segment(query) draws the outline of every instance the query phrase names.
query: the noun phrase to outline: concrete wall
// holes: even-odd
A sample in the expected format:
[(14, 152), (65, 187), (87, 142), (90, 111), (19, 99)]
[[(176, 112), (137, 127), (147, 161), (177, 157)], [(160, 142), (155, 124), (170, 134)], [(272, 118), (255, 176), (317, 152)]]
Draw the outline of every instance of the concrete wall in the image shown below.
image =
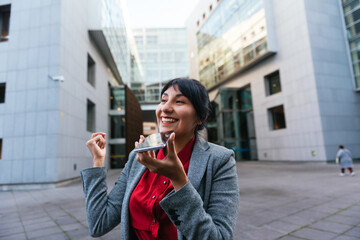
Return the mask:
[(343, 16), (339, 1), (332, 1), (320, 0), (316, 1), (306, 0), (305, 5), (313, 65), (318, 97), (326, 154), (327, 159), (334, 159), (338, 149), (338, 145), (342, 144), (349, 148), (354, 156), (360, 157), (360, 93), (354, 91), (354, 82), (350, 65), (352, 64), (349, 58), (348, 44), (343, 23)]
[[(359, 131), (360, 125), (359, 93), (354, 91), (350, 65), (347, 51), (347, 41), (344, 35), (344, 28), (339, 1), (331, 1), (291, 0), (285, 1), (271, 0), (273, 21), (278, 50), (275, 55), (261, 62), (257, 65), (235, 77), (221, 86), (238, 88), (251, 84), (256, 131), (258, 155), (259, 160), (276, 160), (317, 161), (334, 160), (338, 144), (343, 144), (349, 147), (353, 152), (355, 157), (359, 157), (360, 145)], [(267, 109), (278, 105), (284, 105), (286, 124), (286, 129), (276, 130), (270, 130)], [(282, 92), (266, 97), (265, 91), (264, 76), (276, 70), (280, 70)], [(192, 12), (199, 16), (191, 16), (187, 23), (191, 32), (196, 33), (196, 18), (203, 22), (199, 13), (208, 11), (208, 5), (213, 1), (205, 0), (199, 3), (197, 9)], [(198, 64), (195, 58), (191, 59), (191, 66)], [(191, 72), (191, 77), (196, 77), (195, 68)], [(197, 51), (192, 43), (188, 45), (193, 47), (190, 51)], [(208, 94), (215, 95), (217, 89)]]
[(53, 81), (48, 77), (57, 75), (59, 71), (58, 61), (60, 28), (60, 1), (43, 1), (37, 0), (33, 1), (21, 0), (12, 1), (6, 0), (0, 0), (0, 5), (11, 4), (10, 31), (10, 41), (0, 43), (0, 82), (6, 82), (6, 96), (5, 103), (0, 104), (0, 136), (3, 140), (2, 157), (0, 161), (0, 184), (29, 182), (33, 183), (56, 181), (56, 169), (53, 164), (56, 160), (57, 152), (57, 134), (59, 82)]
[[(0, 105), (0, 136), (3, 140), (2, 155), (0, 162), (0, 187), (7, 190), (9, 184), (36, 183), (50, 184), (64, 180), (79, 177), (79, 171), (84, 168), (92, 166), (91, 156), (85, 144), (92, 134), (86, 130), (87, 98), (96, 104), (96, 131), (109, 132), (109, 124), (108, 117), (109, 103), (108, 84), (114, 82), (103, 59), (88, 36), (88, 14), (87, 1), (53, 0), (55, 1), (0, 0), (0, 5), (11, 4), (10, 41), (0, 43), (0, 82), (6, 82), (6, 96), (5, 103)], [(94, 87), (87, 82), (87, 57), (89, 53), (96, 64), (96, 86)], [(64, 76), (65, 82), (54, 81), (48, 76)]]
[[(104, 132), (109, 133), (109, 119), (108, 115), (109, 107), (109, 94), (108, 85), (111, 80), (111, 76), (103, 59), (90, 39), (88, 32), (88, 9), (86, 0), (74, 1), (67, 0), (62, 2), (61, 11), (60, 65), (60, 72), (66, 78), (65, 82), (60, 84), (59, 93), (59, 110), (58, 153), (56, 165), (57, 169), (57, 181), (67, 179), (79, 176), (79, 171), (85, 168), (92, 166), (92, 160), (91, 155), (86, 146), (86, 141), (90, 139), (92, 132), (88, 132), (86, 128), (87, 106), (87, 99), (95, 103), (96, 115), (96, 132)], [(87, 59), (88, 53), (95, 62), (95, 88), (87, 80)]]
[[(311, 52), (307, 27), (306, 26), (306, 16), (304, 2), (292, 0), (290, 1), (279, 1), (273, 0), (273, 12), (278, 50), (277, 54), (273, 57), (262, 63), (252, 70), (255, 76), (250, 78), (252, 89), (258, 153), (259, 160), (285, 160), (308, 161), (325, 160), (324, 144), (322, 134), (322, 130), (317, 97), (316, 87), (311, 59)], [(281, 104), (284, 105), (286, 128), (279, 130), (270, 130), (269, 123), (269, 118), (267, 109)], [(264, 76), (279, 69), (282, 92), (269, 96), (265, 96), (265, 91)], [(244, 76), (244, 80), (249, 78)], [(311, 154), (314, 151), (316, 155)]]

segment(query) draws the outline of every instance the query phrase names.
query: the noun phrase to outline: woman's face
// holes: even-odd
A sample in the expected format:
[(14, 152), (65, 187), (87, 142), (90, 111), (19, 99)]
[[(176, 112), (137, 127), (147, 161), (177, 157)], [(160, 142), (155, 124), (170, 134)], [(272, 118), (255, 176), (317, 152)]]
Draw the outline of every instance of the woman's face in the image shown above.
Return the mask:
[(196, 127), (200, 122), (196, 112), (190, 100), (182, 94), (176, 85), (176, 89), (172, 86), (165, 91), (161, 97), (161, 103), (157, 106), (156, 112), (157, 120), (160, 132), (163, 133), (167, 132), (174, 131), (176, 139), (182, 139), (187, 140), (193, 137), (194, 131)]

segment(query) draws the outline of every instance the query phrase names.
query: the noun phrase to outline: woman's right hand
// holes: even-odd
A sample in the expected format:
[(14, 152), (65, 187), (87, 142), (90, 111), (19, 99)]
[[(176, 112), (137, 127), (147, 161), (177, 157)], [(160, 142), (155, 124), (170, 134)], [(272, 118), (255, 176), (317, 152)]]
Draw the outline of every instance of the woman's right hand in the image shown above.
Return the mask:
[(93, 167), (103, 167), (104, 165), (106, 153), (106, 133), (97, 132), (97, 133), (92, 134), (91, 139), (88, 141), (87, 141), (86, 145), (90, 151), (92, 155), (93, 159)]

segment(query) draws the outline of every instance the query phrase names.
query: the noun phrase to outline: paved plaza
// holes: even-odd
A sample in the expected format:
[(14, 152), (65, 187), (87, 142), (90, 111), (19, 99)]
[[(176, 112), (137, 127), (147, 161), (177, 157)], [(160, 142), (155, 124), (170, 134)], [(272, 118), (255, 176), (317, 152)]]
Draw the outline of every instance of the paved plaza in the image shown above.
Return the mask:
[[(317, 240), (326, 239), (349, 240), (360, 239), (360, 175), (353, 177), (348, 176), (339, 177), (339, 166), (334, 164), (314, 163), (264, 162), (238, 162), (237, 167), (239, 179), (241, 200), (234, 239), (255, 240), (278, 239), (286, 240), (305, 239), (312, 239)], [(87, 225), (84, 200), (81, 182), (77, 181), (72, 184), (54, 189), (0, 192), (0, 239), (8, 240), (37, 239), (50, 240), (74, 239), (72, 240), (93, 239), (89, 235)], [(110, 170), (108, 174), (108, 184), (110, 189), (119, 175), (121, 170)], [(98, 239), (120, 239), (120, 230), (118, 226), (108, 234)], [(360, 165), (356, 164), (354, 168), (360, 171)]]

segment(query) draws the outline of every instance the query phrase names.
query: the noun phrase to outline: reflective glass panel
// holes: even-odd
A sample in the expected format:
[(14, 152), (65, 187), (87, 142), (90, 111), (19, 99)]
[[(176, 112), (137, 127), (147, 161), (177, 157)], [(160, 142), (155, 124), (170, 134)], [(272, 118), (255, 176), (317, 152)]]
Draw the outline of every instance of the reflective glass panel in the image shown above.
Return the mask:
[(267, 36), (265, 16), (265, 12), (263, 4), (263, 0), (223, 0), (208, 18), (197, 34), (198, 53), (199, 61), (200, 81), (208, 88), (225, 79), (234, 72), (239, 70), (247, 65), (252, 63), (256, 59), (267, 53)]

